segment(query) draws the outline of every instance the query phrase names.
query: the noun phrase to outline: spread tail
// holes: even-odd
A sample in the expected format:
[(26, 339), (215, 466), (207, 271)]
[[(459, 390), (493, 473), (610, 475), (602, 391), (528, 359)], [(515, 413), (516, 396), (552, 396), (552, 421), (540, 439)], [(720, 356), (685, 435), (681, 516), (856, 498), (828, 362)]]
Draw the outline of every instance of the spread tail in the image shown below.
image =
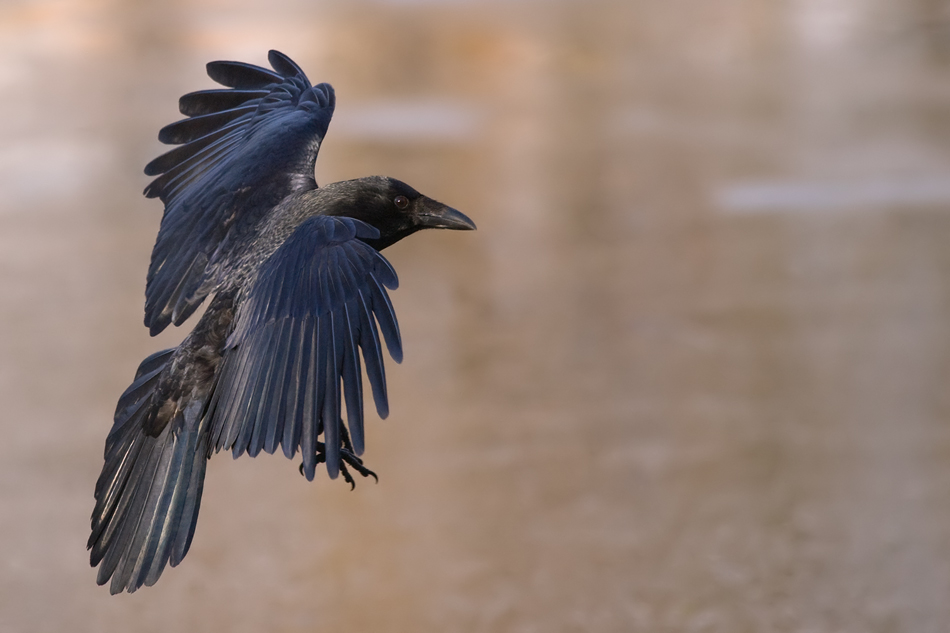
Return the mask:
[(87, 544), (92, 566), (99, 565), (97, 583), (103, 585), (111, 579), (110, 590), (114, 595), (124, 590), (133, 592), (144, 584), (150, 586), (156, 582), (168, 562), (174, 567), (183, 559), (190, 546), (196, 525), (209, 449), (208, 422), (204, 414), (207, 398), (170, 398), (162, 396), (175, 349), (155, 353), (142, 362), (132, 383), (119, 400), (112, 429), (106, 441), (104, 466), (95, 488), (96, 505), (91, 519), (92, 532)]

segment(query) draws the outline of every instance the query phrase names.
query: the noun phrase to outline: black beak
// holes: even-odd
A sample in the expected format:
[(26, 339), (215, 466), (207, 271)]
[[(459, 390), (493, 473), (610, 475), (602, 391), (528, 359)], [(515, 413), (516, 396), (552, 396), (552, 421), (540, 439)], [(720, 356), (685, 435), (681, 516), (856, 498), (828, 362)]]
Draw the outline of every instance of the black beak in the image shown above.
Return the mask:
[(417, 223), (422, 228), (432, 228), (458, 230), (475, 230), (476, 226), (472, 220), (460, 212), (443, 204), (427, 198), (417, 216)]

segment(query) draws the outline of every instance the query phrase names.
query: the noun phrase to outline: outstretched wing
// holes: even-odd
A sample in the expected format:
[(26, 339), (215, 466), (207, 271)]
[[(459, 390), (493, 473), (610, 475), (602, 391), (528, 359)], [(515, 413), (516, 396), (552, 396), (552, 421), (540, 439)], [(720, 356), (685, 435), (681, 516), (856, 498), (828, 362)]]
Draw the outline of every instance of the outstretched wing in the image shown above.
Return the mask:
[[(378, 230), (360, 221), (343, 217), (316, 216), (303, 222), (265, 264), (236, 315), (235, 328), (227, 342), (219, 379), (210, 406), (214, 450), (230, 449), (236, 457), (246, 451), (255, 457), (262, 449), (272, 454), (280, 444), (288, 458), (301, 448), (305, 476), (314, 479), (318, 435), (323, 432), (328, 474), (334, 479), (340, 470), (340, 449), (350, 445), (358, 456), (364, 447), (361, 363), (357, 348), (361, 348), (379, 417), (389, 415), (378, 323), (391, 357), (400, 363), (402, 352), (397, 322), (386, 288), (395, 289), (398, 284), (396, 274), (385, 258), (358, 238), (378, 238)], [(341, 400), (345, 400), (349, 432), (341, 424)]]
[(332, 87), (325, 83), (312, 87), (302, 70), (284, 54), (271, 50), (268, 57), (274, 71), (240, 62), (218, 61), (207, 64), (208, 76), (231, 89), (206, 90), (183, 95), (178, 106), (187, 117), (160, 130), (159, 141), (180, 146), (149, 162), (144, 173), (159, 176), (144, 189), (147, 197), (159, 197), (166, 206), (149, 268), (146, 291), (145, 323), (153, 336), (172, 322), (179, 326), (198, 307), (213, 286), (213, 270), (248, 239), (258, 221), (291, 192), (316, 187), (313, 165), (333, 113), (335, 99)]

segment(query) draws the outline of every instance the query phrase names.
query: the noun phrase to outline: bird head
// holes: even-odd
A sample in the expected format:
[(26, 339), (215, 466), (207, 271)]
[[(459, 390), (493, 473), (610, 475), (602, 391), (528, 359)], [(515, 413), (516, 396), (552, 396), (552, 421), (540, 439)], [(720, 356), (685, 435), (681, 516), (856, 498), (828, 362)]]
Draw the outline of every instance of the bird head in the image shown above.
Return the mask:
[(350, 217), (366, 222), (380, 231), (380, 238), (362, 240), (379, 251), (410, 235), (422, 229), (474, 230), (476, 226), (472, 220), (460, 212), (420, 193), (404, 182), (389, 177), (373, 176), (327, 186), (341, 189), (338, 204), (334, 204), (331, 214)]

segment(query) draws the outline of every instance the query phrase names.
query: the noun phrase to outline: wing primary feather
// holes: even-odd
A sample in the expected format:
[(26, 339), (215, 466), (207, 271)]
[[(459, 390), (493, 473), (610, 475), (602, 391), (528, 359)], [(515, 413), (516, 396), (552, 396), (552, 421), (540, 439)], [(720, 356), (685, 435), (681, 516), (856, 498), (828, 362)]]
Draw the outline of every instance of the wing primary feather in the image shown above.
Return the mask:
[[(288, 457), (292, 457), (301, 440), (306, 425), (310, 423), (303, 411), (303, 403), (307, 396), (313, 377), (313, 373), (310, 368), (310, 357), (313, 345), (314, 328), (318, 326), (314, 318), (305, 313), (300, 320), (300, 328), (297, 334), (298, 345), (290, 347), (292, 351), (296, 349), (296, 362), (292, 381), (293, 389), (293, 399), (289, 395), (284, 399), (289, 413), (285, 418), (284, 436), (282, 441), (283, 451)], [(299, 266), (300, 261), (298, 257), (296, 267), (290, 270), (296, 275), (301, 271), (298, 283), (292, 288), (299, 291), (297, 298), (303, 301), (310, 301), (309, 293), (312, 275), (312, 265)]]
[(387, 289), (394, 290), (398, 288), (398, 277), (392, 266), (387, 259), (378, 252), (374, 252), (373, 263), (372, 269), (374, 277), (382, 283)]
[(194, 294), (203, 279), (203, 273), (208, 264), (208, 257), (204, 252), (198, 252), (179, 284), (167, 299), (166, 308), (171, 307), (170, 317), (176, 326), (181, 325), (193, 311), (195, 305), (190, 305), (194, 298)]
[(283, 53), (275, 50), (270, 50), (268, 54), (268, 60), (272, 67), (279, 73), (285, 77), (301, 77), (305, 78), (305, 74), (299, 66)]
[[(353, 390), (352, 377), (348, 377), (346, 370), (348, 365), (346, 358), (350, 351), (350, 326), (346, 311), (347, 295), (343, 280), (345, 258), (341, 248), (334, 248), (328, 254), (329, 264), (326, 268), (325, 282), (329, 288), (330, 301), (333, 308), (330, 312), (333, 350), (331, 357), (333, 361), (329, 376), (332, 380), (332, 384), (328, 384), (327, 394), (333, 395), (334, 399), (329, 408), (330, 424), (324, 423), (325, 443), (329, 446), (341, 446), (340, 420), (341, 406), (341, 381), (343, 385), (343, 395), (347, 400), (347, 419), (350, 419), (350, 396)], [(330, 473), (339, 473), (339, 452), (335, 451), (336, 463), (326, 462)], [(347, 227), (348, 239), (353, 239), (353, 227)]]
[(238, 413), (240, 418), (239, 429), (232, 450), (233, 457), (237, 458), (249, 449), (250, 440), (255, 422), (255, 414), (264, 383), (265, 362), (269, 339), (272, 333), (271, 328), (264, 328), (244, 342), (248, 347), (248, 361), (253, 367), (247, 379)]
[(159, 261), (157, 269), (155, 259), (151, 265), (146, 285), (148, 298), (146, 302), (146, 311), (145, 323), (149, 326), (151, 334), (155, 335), (166, 327), (174, 319), (178, 325), (193, 312), (204, 296), (198, 293), (208, 264), (208, 256), (203, 251), (194, 252), (190, 261), (185, 255), (170, 262), (166, 261)]
[(318, 370), (321, 365), (318, 361), (320, 350), (318, 341), (322, 338), (324, 325), (319, 317), (315, 319), (315, 332), (304, 332), (305, 343), (303, 348), (308, 350), (306, 367), (306, 379), (302, 381), (304, 392), (299, 416), (302, 426), (300, 445), (302, 456), (304, 473), (308, 481), (312, 481), (315, 475), (317, 423), (317, 414), (319, 410), (315, 404), (315, 400), (319, 393), (320, 384), (318, 374)]
[(263, 326), (269, 331), (268, 344), (261, 349), (265, 359), (262, 363), (267, 367), (260, 378), (261, 386), (257, 396), (256, 407), (252, 407), (250, 417), (253, 430), (250, 437), (248, 448), (248, 454), (252, 457), (256, 457), (264, 447), (265, 439), (269, 428), (277, 422), (267, 417), (270, 393), (283, 387), (274, 380), (280, 358), (274, 352), (280, 343), (280, 322), (270, 321)]
[(208, 410), (208, 414), (214, 421), (211, 436), (210, 445), (219, 451), (223, 446), (223, 440), (225, 436), (226, 422), (228, 418), (228, 409), (234, 383), (236, 371), (234, 366), (237, 352), (232, 349), (226, 351), (221, 368), (221, 373), (210, 399)]
[(388, 295), (375, 277), (371, 276), (371, 283), (375, 288), (376, 292), (372, 293), (373, 299), (373, 310), (378, 322), (390, 355), (398, 364), (403, 359), (401, 339), (395, 313)]
[(167, 125), (159, 130), (158, 141), (167, 144), (179, 144), (186, 143), (196, 140), (241, 117), (249, 118), (259, 107), (255, 104), (242, 106), (232, 109), (214, 113), (186, 118)]
[(284, 424), (284, 419), (280, 414), (281, 401), (287, 397), (287, 382), (285, 378), (288, 374), (288, 370), (290, 362), (289, 351), (292, 338), (290, 331), (293, 327), (293, 321), (288, 318), (280, 318), (278, 322), (277, 344), (274, 353), (274, 368), (275, 373), (273, 382), (267, 393), (266, 400), (262, 407), (262, 417), (267, 426), (264, 435), (263, 449), (270, 454), (274, 453), (279, 443), (279, 439), (282, 435)]
[(340, 419), (340, 372), (337, 358), (338, 350), (334, 311), (327, 316), (329, 331), (326, 339), (328, 347), (325, 351), (324, 390), (324, 398), (322, 413), (327, 471), (331, 479), (335, 479), (339, 475), (341, 442), (339, 429)]
[(266, 348), (266, 338), (269, 333), (265, 331), (257, 333), (261, 336), (249, 337), (244, 344), (247, 348), (246, 361), (251, 367), (244, 381), (241, 397), (236, 413), (238, 419), (237, 430), (232, 448), (232, 454), (235, 459), (247, 450), (252, 427), (252, 412), (255, 407), (257, 395), (260, 391), (263, 368), (263, 352)]
[[(286, 308), (292, 295), (296, 294), (297, 271), (301, 270), (305, 264), (302, 260), (302, 253), (290, 253), (291, 259), (286, 263), (291, 274), (269, 274), (257, 282), (267, 290), (255, 310), (255, 325), (266, 319), (275, 318), (277, 311)], [(305, 301), (305, 296), (299, 298)], [(249, 323), (249, 327), (253, 324)]]
[(302, 397), (305, 391), (306, 372), (304, 368), (304, 361), (308, 359), (309, 345), (304, 345), (305, 334), (312, 328), (311, 319), (304, 316), (292, 331), (293, 340), (290, 345), (291, 356), (294, 360), (290, 376), (289, 385), (281, 404), (281, 415), (285, 421), (284, 431), (281, 441), (282, 448), (286, 457), (293, 458), (297, 448), (301, 433), (300, 426), (301, 415), (300, 410)]
[(345, 327), (345, 347), (342, 370), (344, 383), (344, 394), (347, 410), (347, 419), (355, 452), (362, 455), (363, 447), (363, 404), (362, 371), (359, 355), (359, 344), (363, 335), (360, 313), (361, 312), (358, 282), (350, 262), (346, 257), (342, 257), (340, 263), (340, 283), (343, 288), (342, 292), (347, 298), (341, 313)]
[(356, 343), (357, 339), (353, 331), (354, 326), (350, 309), (350, 303), (343, 304), (343, 323), (345, 328), (344, 349), (342, 369), (347, 416), (347, 420), (354, 451), (358, 456), (364, 452), (364, 427), (362, 404), (363, 400), (362, 391), (362, 380), (360, 362)]
[(381, 348), (374, 320), (361, 289), (358, 293), (360, 311), (361, 329), (360, 347), (363, 351), (363, 355), (366, 367), (366, 373), (370, 383), (378, 415), (384, 419), (388, 416), (388, 403), (384, 367)]
[(183, 257), (171, 262), (166, 260), (161, 262), (161, 267), (153, 274), (150, 269), (146, 284), (148, 296), (145, 309), (146, 315), (146, 323), (150, 324), (150, 330), (154, 330), (159, 323), (170, 323), (171, 310), (168, 300), (185, 281), (184, 274), (193, 267), (194, 260)]
[[(215, 166), (228, 150), (243, 140), (238, 132), (244, 121), (235, 121), (202, 137), (181, 145), (158, 157), (146, 166), (146, 175), (163, 175), (151, 182), (146, 191), (146, 196), (153, 187), (157, 193), (151, 197), (163, 195), (169, 200), (175, 188), (180, 185), (180, 177), (190, 177), (195, 174), (201, 174)], [(205, 171), (198, 171), (198, 167)]]
[(257, 360), (256, 364), (258, 368), (255, 374), (253, 390), (250, 394), (245, 416), (245, 424), (239, 441), (251, 457), (256, 457), (260, 450), (257, 445), (261, 437), (261, 425), (267, 422), (261, 419), (260, 413), (263, 402), (266, 397), (273, 371), (274, 355), (270, 352), (277, 333), (277, 329), (272, 321), (266, 324), (255, 334), (255, 351), (254, 356)]
[(232, 451), (233, 458), (237, 458), (246, 452), (250, 455), (251, 449), (251, 440), (256, 422), (256, 415), (265, 381), (266, 366), (269, 360), (266, 355), (268, 347), (267, 342), (272, 333), (270, 328), (264, 327), (243, 343), (249, 347), (248, 359), (254, 366), (248, 378), (238, 415), (240, 416), (239, 430)]
[(253, 371), (253, 365), (249, 357), (250, 345), (242, 345), (227, 352), (228, 356), (235, 354), (236, 367), (231, 369), (238, 372), (229, 392), (224, 423), (226, 427), (222, 435), (223, 439), (217, 448), (227, 450), (233, 449), (242, 420), (240, 408), (244, 398), (244, 394), (247, 389), (249, 376)]
[(310, 421), (314, 445), (311, 449), (315, 452), (317, 439), (326, 423), (322, 416), (327, 395), (325, 387), (327, 380), (327, 356), (332, 350), (331, 343), (333, 334), (331, 321), (326, 314), (317, 319), (319, 326), (313, 341), (311, 359), (311, 365), (314, 370), (310, 383), (314, 393), (312, 415)]
[[(193, 142), (199, 144), (194, 155), (169, 169), (161, 176), (152, 181), (144, 191), (147, 198), (159, 197), (168, 207), (185, 187), (216, 167), (226, 162), (243, 141), (240, 135), (234, 133), (243, 123), (239, 121), (219, 131), (228, 131), (221, 138), (205, 147), (200, 139)], [(193, 145), (189, 143), (177, 149), (189, 148)], [(170, 217), (182, 217), (178, 212)]]
[(219, 142), (241, 124), (222, 127), (204, 136), (185, 144), (180, 145), (160, 155), (148, 163), (144, 170), (145, 175), (154, 176), (166, 173), (172, 169), (197, 158), (201, 158), (209, 152), (219, 148)]
[(184, 95), (179, 99), (179, 109), (182, 114), (188, 116), (204, 115), (235, 108), (249, 101), (266, 97), (269, 93), (264, 90), (212, 89), (192, 92)]
[(214, 61), (206, 65), (207, 73), (211, 79), (218, 83), (229, 87), (241, 89), (262, 89), (281, 82), (283, 78), (278, 74), (264, 68), (243, 62), (231, 61)]

